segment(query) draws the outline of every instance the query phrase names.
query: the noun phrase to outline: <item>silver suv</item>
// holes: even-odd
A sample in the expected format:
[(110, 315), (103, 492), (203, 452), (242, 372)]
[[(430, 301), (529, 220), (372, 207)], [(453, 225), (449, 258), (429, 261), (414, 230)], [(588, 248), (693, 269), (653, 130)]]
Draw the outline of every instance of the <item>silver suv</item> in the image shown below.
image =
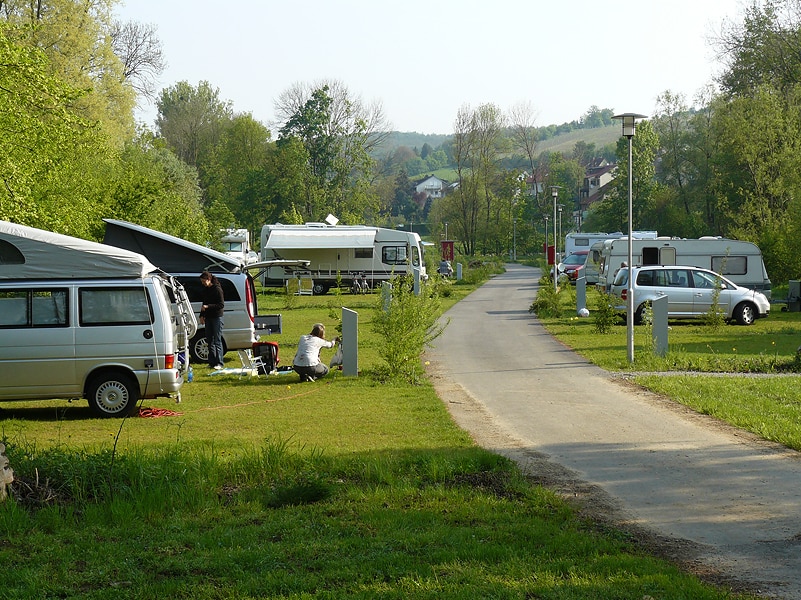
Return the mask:
[[(717, 306), (728, 321), (733, 320), (742, 325), (751, 325), (757, 318), (768, 317), (770, 310), (770, 304), (766, 296), (760, 292), (739, 286), (715, 272), (695, 267), (679, 266), (645, 266), (631, 268), (634, 279), (633, 289), (635, 314), (634, 323), (642, 323), (644, 306), (649, 302), (661, 297), (668, 297), (668, 317), (673, 319), (696, 318), (708, 313), (715, 301), (715, 295), (718, 290)], [(628, 292), (628, 281), (629, 269), (623, 268), (618, 272), (611, 289), (612, 294), (624, 301), (623, 306), (618, 306), (618, 310), (624, 310)]]

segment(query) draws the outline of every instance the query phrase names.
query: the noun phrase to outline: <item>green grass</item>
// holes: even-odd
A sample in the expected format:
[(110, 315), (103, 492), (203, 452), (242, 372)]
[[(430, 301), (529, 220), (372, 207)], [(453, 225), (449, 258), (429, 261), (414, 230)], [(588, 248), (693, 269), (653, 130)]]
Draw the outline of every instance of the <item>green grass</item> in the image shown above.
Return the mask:
[[(279, 294), (261, 296), (262, 312), (282, 312), (284, 333), (270, 338), (279, 341), (282, 365), (290, 363), (298, 336), (320, 320), (333, 332), (334, 314), (343, 304), (359, 311), (360, 378), (343, 378), (339, 372), (311, 384), (298, 384), (294, 375), (259, 378), (212, 376), (201, 366), (193, 383), (185, 386), (182, 404), (149, 400), (144, 405), (181, 411), (181, 416), (119, 420), (93, 419), (84, 402), (3, 403), (0, 413), (0, 439), (4, 440), (24, 498), (0, 505), (0, 564), (4, 564), (2, 598), (142, 599), (159, 598), (228, 599), (283, 598), (510, 598), (571, 599), (604, 598), (716, 599), (736, 597), (724, 589), (713, 588), (640, 551), (627, 534), (581, 520), (557, 494), (529, 483), (511, 461), (476, 447), (466, 432), (456, 427), (431, 386), (381, 382), (372, 377), (380, 341), (369, 331), (370, 312), (377, 297), (334, 296), (293, 299), (291, 310)], [(453, 285), (444, 307), (473, 290), (475, 285)]]
[(559, 318), (543, 318), (542, 322), (548, 331), (590, 361), (610, 371), (631, 372), (636, 383), (716, 418), (793, 449), (801, 450), (801, 405), (797, 393), (801, 380), (797, 351), (801, 342), (801, 313), (782, 312), (775, 304), (770, 316), (746, 327), (730, 324), (717, 328), (705, 327), (701, 321), (669, 321), (668, 352), (664, 357), (656, 356), (651, 349), (650, 332), (647, 326), (636, 326), (634, 330), (635, 362), (628, 363), (626, 345), (627, 328), (622, 318), (608, 334), (596, 334), (593, 318), (593, 308), (597, 293), (588, 289), (587, 304), (591, 311), (589, 319), (576, 317), (574, 290), (560, 293), (562, 312)]

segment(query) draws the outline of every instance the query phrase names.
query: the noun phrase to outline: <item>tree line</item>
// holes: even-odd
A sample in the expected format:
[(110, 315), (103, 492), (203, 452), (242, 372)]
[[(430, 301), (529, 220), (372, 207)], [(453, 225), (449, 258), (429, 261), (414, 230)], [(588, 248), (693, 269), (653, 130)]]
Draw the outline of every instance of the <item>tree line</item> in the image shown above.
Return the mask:
[[(115, 21), (111, 15), (115, 0), (0, 0), (0, 9), (0, 218), (90, 239), (101, 239), (103, 216), (128, 220), (200, 243), (213, 241), (219, 229), (234, 225), (258, 231), (263, 223), (321, 221), (331, 212), (343, 222), (395, 226), (405, 222), (426, 222), (436, 242), (447, 230), (464, 254), (519, 252), (532, 254), (542, 250), (546, 216), (552, 216), (551, 186), (556, 186), (564, 209), (564, 233), (570, 231), (588, 166), (602, 157), (618, 163), (617, 173), (603, 201), (592, 207), (580, 226), (585, 230), (626, 230), (628, 149), (626, 138), (604, 148), (580, 141), (568, 152), (540, 152), (542, 141), (565, 132), (610, 125), (614, 112), (594, 105), (578, 120), (558, 126), (539, 126), (529, 102), (503, 110), (492, 103), (458, 108), (451, 136), (436, 146), (386, 148), (391, 126), (380, 102), (366, 102), (337, 80), (296, 83), (275, 99), (276, 123), (263, 124), (246, 112), (237, 114), (210, 82), (179, 82), (159, 91), (153, 86), (165, 64), (154, 27)], [(739, 13), (724, 22), (714, 42), (724, 67), (719, 77), (690, 101), (667, 90), (658, 98), (656, 112), (638, 126), (633, 142), (634, 227), (675, 236), (719, 235), (754, 241), (762, 248), (771, 277), (777, 281), (799, 277), (799, 151), (801, 134), (801, 0), (754, 0)], [(443, 198), (428, 202), (414, 194), (413, 180), (434, 172), (445, 172), (452, 187)], [(152, 127), (137, 127), (133, 118), (137, 100), (154, 98), (158, 115)]]

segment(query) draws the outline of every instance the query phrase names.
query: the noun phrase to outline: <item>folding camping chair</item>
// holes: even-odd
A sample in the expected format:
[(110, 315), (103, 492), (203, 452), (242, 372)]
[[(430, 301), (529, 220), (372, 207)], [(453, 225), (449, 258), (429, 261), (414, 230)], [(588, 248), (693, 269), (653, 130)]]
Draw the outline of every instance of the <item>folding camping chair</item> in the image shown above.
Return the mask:
[(266, 377), (269, 372), (261, 356), (254, 356), (250, 349), (241, 349), (237, 351), (243, 368), (240, 371), (240, 378), (244, 375), (256, 376), (260, 377), (263, 373)]

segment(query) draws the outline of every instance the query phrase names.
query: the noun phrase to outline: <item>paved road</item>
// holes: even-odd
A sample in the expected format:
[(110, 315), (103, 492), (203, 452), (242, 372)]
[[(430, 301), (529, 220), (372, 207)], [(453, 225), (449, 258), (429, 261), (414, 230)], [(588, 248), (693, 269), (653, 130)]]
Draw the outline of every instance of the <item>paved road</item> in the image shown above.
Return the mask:
[[(445, 316), (451, 321), (429, 355), (435, 375), (435, 385), (456, 418), (484, 446), (516, 457), (536, 477), (538, 469), (561, 468), (592, 488), (601, 488), (619, 517), (681, 543), (684, 539), (697, 561), (737, 580), (752, 584), (764, 597), (801, 599), (801, 456), (687, 410), (638, 389), (585, 361), (548, 335), (528, 309), (536, 293), (539, 270), (508, 264), (506, 274), (496, 277), (453, 307)], [(586, 496), (595, 503), (602, 496)]]

